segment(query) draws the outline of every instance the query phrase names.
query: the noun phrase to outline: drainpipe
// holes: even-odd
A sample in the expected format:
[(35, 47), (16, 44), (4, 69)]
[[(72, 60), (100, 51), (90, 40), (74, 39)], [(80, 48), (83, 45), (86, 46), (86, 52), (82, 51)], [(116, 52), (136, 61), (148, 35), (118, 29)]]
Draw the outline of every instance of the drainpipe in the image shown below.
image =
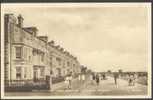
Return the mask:
[[(11, 58), (12, 60), (12, 54), (11, 56), (12, 52), (12, 43), (11, 39), (12, 41), (12, 36), (11, 32), (9, 32), (10, 36), (10, 79), (9, 86), (11, 84), (12, 78), (11, 76), (12, 72), (11, 73), (12, 69), (12, 63)], [(10, 28), (10, 23), (9, 26)]]

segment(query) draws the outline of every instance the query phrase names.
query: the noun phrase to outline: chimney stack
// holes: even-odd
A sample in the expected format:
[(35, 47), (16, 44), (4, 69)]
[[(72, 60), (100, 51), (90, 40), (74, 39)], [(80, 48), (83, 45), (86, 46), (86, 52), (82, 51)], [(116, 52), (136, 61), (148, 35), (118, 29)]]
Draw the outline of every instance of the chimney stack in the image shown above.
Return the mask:
[(22, 16), (20, 14), (18, 17), (18, 25), (21, 29), (23, 26), (23, 20), (24, 20)]
[(34, 36), (36, 37), (37, 35), (37, 31), (39, 30), (35, 27), (24, 27), (23, 29), (29, 32)]
[(54, 46), (55, 42), (53, 40), (49, 42), (48, 43), (48, 44)]
[(38, 38), (45, 42), (49, 41), (48, 40), (48, 37), (46, 36), (38, 36)]
[(60, 49), (60, 45), (57, 45), (56, 48), (59, 49)]
[(63, 52), (64, 50), (61, 46), (60, 50)]

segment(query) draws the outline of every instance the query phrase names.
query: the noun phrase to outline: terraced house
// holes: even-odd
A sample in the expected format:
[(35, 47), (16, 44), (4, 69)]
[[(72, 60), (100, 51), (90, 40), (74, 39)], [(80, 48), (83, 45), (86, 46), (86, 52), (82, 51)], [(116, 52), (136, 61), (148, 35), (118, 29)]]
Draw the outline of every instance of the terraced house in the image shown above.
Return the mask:
[(54, 77), (64, 76), (71, 72), (74, 74), (76, 74), (80, 73), (80, 66), (79, 62), (76, 57), (75, 57), (58, 45), (55, 45), (54, 41), (48, 41), (48, 37), (46, 36), (38, 36), (38, 29), (35, 27), (24, 27), (23, 24), (24, 19), (20, 14), (17, 18), (12, 14), (5, 14), (4, 23), (5, 31), (4, 36), (5, 34), (5, 57), (4, 61), (5, 65), (5, 80), (10, 82), (10, 84), (16, 80), (22, 80), (23, 82), (28, 80), (34, 82), (37, 80), (41, 79), (45, 79), (46, 76), (52, 74), (53, 78)]

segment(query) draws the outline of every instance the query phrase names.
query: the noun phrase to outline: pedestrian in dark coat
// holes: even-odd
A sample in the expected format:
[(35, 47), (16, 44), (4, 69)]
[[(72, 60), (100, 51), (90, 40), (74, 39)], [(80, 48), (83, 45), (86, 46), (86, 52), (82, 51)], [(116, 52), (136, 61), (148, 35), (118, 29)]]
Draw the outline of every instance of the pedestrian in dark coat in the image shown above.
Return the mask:
[(97, 73), (96, 78), (96, 82), (98, 86), (99, 84), (99, 75)]
[(92, 86), (95, 82), (95, 74), (93, 73), (92, 72), (90, 76), (91, 82)]
[(114, 76), (115, 85), (117, 85), (117, 81), (118, 75), (119, 74), (115, 73)]
[(92, 80), (95, 80), (95, 74), (93, 72), (92, 76)]

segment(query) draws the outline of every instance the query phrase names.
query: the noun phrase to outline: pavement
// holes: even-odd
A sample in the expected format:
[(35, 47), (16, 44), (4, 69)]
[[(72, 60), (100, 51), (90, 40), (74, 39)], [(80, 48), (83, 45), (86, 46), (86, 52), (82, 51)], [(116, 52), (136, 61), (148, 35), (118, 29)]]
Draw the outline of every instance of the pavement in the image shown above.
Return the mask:
[(65, 84), (66, 83), (61, 83), (59, 88), (57, 88), (53, 91), (41, 91), (26, 93), (5, 93), (10, 96), (14, 95), (17, 96), (17, 95), (24, 96), (26, 95), (31, 96), (35, 95), (42, 96), (66, 96), (64, 95), (69, 96), (118, 96), (131, 95), (129, 96), (136, 95), (147, 95), (147, 85), (143, 85), (136, 83), (135, 86), (128, 86), (128, 82), (126, 80), (120, 79), (117, 80), (118, 85), (115, 85), (114, 80), (112, 77), (107, 77), (107, 80), (101, 80), (99, 85), (93, 82), (92, 82), (88, 77), (84, 83), (80, 82), (78, 79), (74, 79), (72, 82), (72, 88), (68, 90)]
[(94, 82), (93, 82), (88, 79), (84, 84), (80, 84), (82, 83), (76, 80), (72, 82), (72, 89), (66, 89), (66, 87), (60, 88), (54, 91), (53, 94), (56, 95), (56, 94), (59, 95), (59, 94), (64, 95), (82, 95), (80, 96), (85, 95), (115, 95), (119, 96), (128, 95), (147, 95), (147, 87), (146, 85), (142, 85), (137, 83), (135, 83), (135, 86), (129, 86), (127, 81), (122, 79), (118, 79), (117, 81), (117, 85), (115, 85), (114, 80), (112, 77), (107, 77), (107, 80), (101, 80), (99, 85), (98, 85)]
[(96, 84), (87, 83), (86, 87), (82, 90), (85, 91), (91, 91), (89, 92), (85, 92), (89, 94), (87, 95), (116, 95), (120, 96), (127, 95), (143, 95), (147, 94), (147, 86), (136, 83), (135, 86), (129, 86), (127, 81), (126, 80), (118, 79), (117, 81), (117, 85), (115, 85), (114, 79), (112, 77), (108, 77), (108, 78), (109, 79), (105, 80), (100, 81), (100, 82), (99, 86), (95, 85)]

